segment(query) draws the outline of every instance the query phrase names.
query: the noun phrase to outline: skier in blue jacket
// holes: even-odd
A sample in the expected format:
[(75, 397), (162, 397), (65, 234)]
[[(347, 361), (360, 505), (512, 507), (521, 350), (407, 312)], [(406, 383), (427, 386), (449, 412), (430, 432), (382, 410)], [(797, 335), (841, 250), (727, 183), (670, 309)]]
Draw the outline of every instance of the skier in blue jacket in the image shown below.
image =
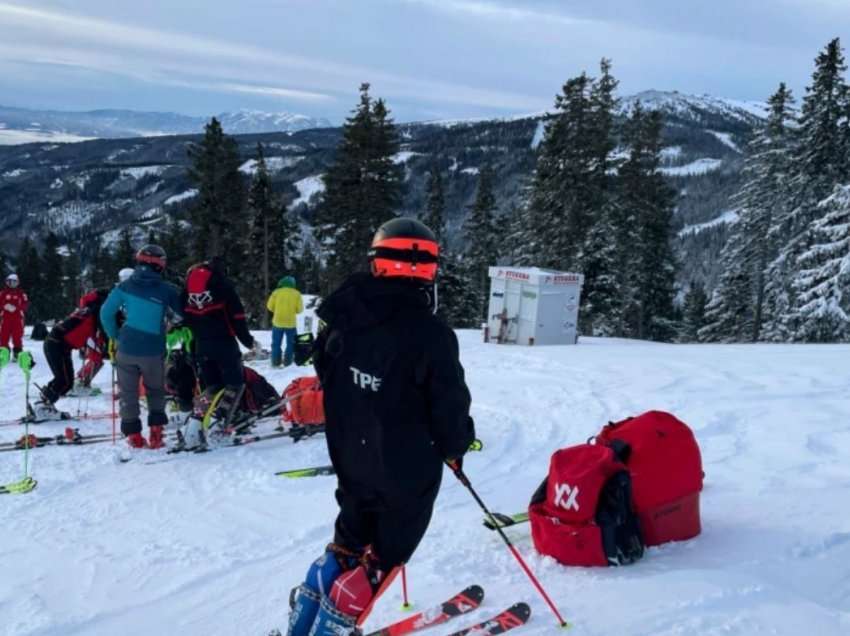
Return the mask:
[[(182, 321), (179, 289), (162, 279), (166, 264), (166, 252), (158, 245), (145, 245), (136, 254), (137, 267), (131, 277), (113, 289), (101, 310), (101, 322), (110, 339), (117, 342), (117, 353), (115, 360), (120, 396), (121, 429), (132, 448), (159, 448), (163, 446), (163, 427), (168, 423), (165, 409), (164, 368), (166, 321), (174, 323)], [(144, 384), (148, 406), (149, 442), (141, 434), (142, 428), (139, 403), (139, 378)], [(117, 322), (119, 312), (123, 313), (124, 321), (119, 329)]]

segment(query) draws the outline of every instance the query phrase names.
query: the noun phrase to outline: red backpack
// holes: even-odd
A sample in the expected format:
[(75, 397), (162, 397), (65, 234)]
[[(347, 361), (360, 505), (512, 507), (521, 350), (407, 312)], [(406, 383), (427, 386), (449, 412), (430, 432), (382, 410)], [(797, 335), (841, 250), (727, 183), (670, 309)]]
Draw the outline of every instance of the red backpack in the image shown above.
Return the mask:
[(540, 553), (551, 556), (565, 565), (588, 566), (622, 565), (633, 562), (643, 556), (643, 546), (637, 521), (632, 509), (630, 477), (615, 448), (603, 445), (582, 444), (557, 451), (552, 456), (548, 475), (533, 497), (529, 509), (534, 546)]
[(646, 545), (651, 546), (673, 541), (690, 539), (701, 532), (699, 496), (703, 486), (703, 476), (700, 449), (690, 428), (671, 414), (660, 411), (650, 411), (638, 416), (606, 425), (596, 437), (597, 444), (625, 443), (631, 449), (626, 461), (632, 480), (635, 510), (639, 516), (641, 531)]
[(287, 386), (283, 393), (283, 397), (286, 401), (283, 407), (282, 417), (284, 421), (299, 425), (317, 425), (326, 423), (323, 402), (323, 392), (318, 377), (302, 377), (294, 380)]

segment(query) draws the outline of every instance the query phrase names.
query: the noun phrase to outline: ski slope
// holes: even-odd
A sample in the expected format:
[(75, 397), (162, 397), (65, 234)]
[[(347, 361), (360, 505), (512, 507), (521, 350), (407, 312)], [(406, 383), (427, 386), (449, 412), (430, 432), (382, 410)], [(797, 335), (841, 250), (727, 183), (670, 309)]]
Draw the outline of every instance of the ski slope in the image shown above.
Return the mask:
[[(850, 346), (668, 345), (583, 338), (579, 346), (526, 348), (482, 344), (478, 332), (459, 332), (462, 358), (474, 401), (473, 414), (486, 450), (466, 459), (465, 470), (493, 510), (520, 511), (545, 473), (552, 450), (585, 440), (607, 422), (653, 408), (670, 410), (695, 428), (703, 453), (707, 483), (702, 497), (703, 534), (692, 541), (650, 549), (641, 563), (618, 569), (566, 568), (533, 552), (527, 525), (507, 530), (574, 627), (569, 633), (583, 636), (812, 634), (836, 636), (850, 632)], [(205, 636), (264, 636), (272, 626), (286, 627), (288, 593), (332, 536), (334, 477), (282, 481), (272, 472), (327, 462), (323, 438), (293, 443), (284, 439), (145, 465), (152, 452), (121, 465), (111, 445), (35, 449), (30, 464), (40, 486), (28, 496), (0, 496), (0, 630), (2, 636), (154, 635)], [(466, 620), (428, 632), (442, 635), (523, 599), (532, 605), (532, 621), (516, 635), (562, 633), (495, 533), (482, 528), (480, 510), (452, 476), (446, 475), (431, 527), (407, 570), (412, 600), (420, 610), (475, 582), (486, 588), (484, 605)], [(22, 415), (24, 386), (20, 372), (9, 367), (3, 372), (0, 419)], [(396, 585), (379, 602), (366, 630), (401, 617), (401, 591)], [(0, 454), (0, 483), (19, 478), (23, 457), (14, 452)], [(263, 362), (254, 364), (279, 390), (304, 369), (272, 370)], [(30, 343), (36, 355), (35, 382), (49, 377), (38, 343)], [(107, 419), (82, 423), (83, 433), (109, 430)], [(109, 411), (108, 396), (89, 403), (89, 413)], [(18, 427), (0, 427), (0, 442), (19, 436)], [(108, 366), (95, 381), (109, 393)], [(58, 433), (63, 424), (40, 427)]]

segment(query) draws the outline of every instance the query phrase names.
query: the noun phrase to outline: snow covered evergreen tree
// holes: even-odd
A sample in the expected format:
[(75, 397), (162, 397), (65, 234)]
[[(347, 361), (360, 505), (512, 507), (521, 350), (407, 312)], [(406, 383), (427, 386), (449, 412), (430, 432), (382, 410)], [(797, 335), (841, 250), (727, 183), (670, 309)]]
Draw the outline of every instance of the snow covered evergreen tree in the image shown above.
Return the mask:
[(705, 314), (708, 301), (708, 296), (702, 283), (698, 281), (692, 281), (685, 295), (682, 311), (682, 326), (680, 336), (681, 341), (686, 342), (693, 342), (697, 341), (699, 332), (703, 327), (705, 323)]
[(533, 255), (538, 266), (562, 270), (577, 269), (584, 242), (597, 202), (597, 197), (591, 186), (597, 149), (592, 141), (592, 107), (590, 96), (593, 81), (585, 74), (566, 81), (555, 101), (555, 113), (547, 123), (534, 174), (528, 206), (528, 253)]
[(677, 329), (674, 306), (676, 264), (671, 243), (674, 193), (667, 184), (659, 170), (663, 119), (659, 111), (644, 111), (639, 104), (632, 111), (624, 131), (623, 139), (628, 149), (628, 156), (618, 170), (620, 196), (618, 202), (617, 223), (613, 231), (618, 251), (612, 255), (612, 268), (619, 276), (618, 300), (622, 317), (620, 333), (633, 337), (664, 341), (674, 339)]
[(367, 251), (374, 233), (381, 224), (395, 216), (403, 182), (403, 168), (392, 160), (399, 147), (398, 132), (382, 99), (373, 100), (369, 94), (369, 84), (365, 83), (360, 86), (360, 103), (343, 125), (343, 138), (338, 147), (334, 162), (324, 176), (325, 190), (316, 213), (316, 234), (327, 257), (326, 291), (332, 290), (351, 273), (367, 269)]
[(437, 282), (438, 286), (438, 308), (437, 312), (452, 328), (478, 328), (482, 322), (481, 309), (481, 298), (472, 275), (461, 256), (451, 251), (445, 251), (441, 257)]
[(799, 310), (799, 328), (797, 339), (810, 342), (850, 341), (850, 185), (836, 187), (835, 192), (818, 207), (826, 213), (811, 226), (812, 246), (798, 257), (799, 271), (794, 282), (798, 294)]
[(797, 293), (807, 285), (804, 281), (796, 280), (800, 271), (799, 258), (813, 247), (813, 229), (823, 211), (819, 205), (848, 175), (847, 143), (842, 136), (847, 130), (844, 121), (848, 108), (848, 89), (844, 76), (846, 67), (840, 42), (836, 37), (816, 59), (816, 67), (802, 106), (798, 133), (799, 142), (794, 152), (795, 173), (790, 182), (793, 191), (791, 208), (774, 220), (771, 235), (778, 245), (777, 255), (768, 267), (765, 306), (766, 323), (761, 339), (782, 341), (804, 337), (807, 330), (802, 328), (800, 311), (803, 303)]
[(721, 253), (721, 276), (706, 311), (706, 326), (699, 332), (702, 341), (757, 341), (761, 336), (766, 295), (773, 293), (768, 287), (767, 268), (777, 255), (776, 240), (770, 232), (776, 219), (785, 217), (790, 209), (789, 177), (792, 169), (793, 129), (792, 95), (783, 82), (768, 101), (770, 108), (768, 120), (750, 144), (743, 171), (746, 181), (733, 200), (738, 207), (739, 220), (731, 227), (731, 233)]

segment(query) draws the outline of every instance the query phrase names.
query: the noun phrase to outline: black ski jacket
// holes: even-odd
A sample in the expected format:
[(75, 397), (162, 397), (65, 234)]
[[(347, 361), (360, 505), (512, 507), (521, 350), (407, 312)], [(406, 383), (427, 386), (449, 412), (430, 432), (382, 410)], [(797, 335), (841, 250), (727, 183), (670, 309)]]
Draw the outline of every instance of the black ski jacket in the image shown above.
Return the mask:
[(427, 297), (420, 288), (407, 282), (373, 278), (370, 274), (355, 274), (321, 304), (317, 314), (327, 325), (316, 341), (314, 364), (323, 387), (329, 452), (343, 491), (348, 495), (384, 503), (389, 507), (405, 507), (420, 499), (436, 497), (442, 474), (443, 460), (461, 457), (475, 438), (474, 426), (469, 414), (470, 396), (459, 359), (458, 343), (454, 332), (429, 310)]
[(231, 282), (223, 276), (214, 273), (209, 282), (210, 298), (201, 306), (190, 301), (188, 291), (184, 288), (181, 299), (183, 310), (184, 323), (192, 330), (199, 353), (222, 349), (239, 351), (236, 339), (249, 349), (253, 346), (254, 340), (248, 329), (244, 306)]

